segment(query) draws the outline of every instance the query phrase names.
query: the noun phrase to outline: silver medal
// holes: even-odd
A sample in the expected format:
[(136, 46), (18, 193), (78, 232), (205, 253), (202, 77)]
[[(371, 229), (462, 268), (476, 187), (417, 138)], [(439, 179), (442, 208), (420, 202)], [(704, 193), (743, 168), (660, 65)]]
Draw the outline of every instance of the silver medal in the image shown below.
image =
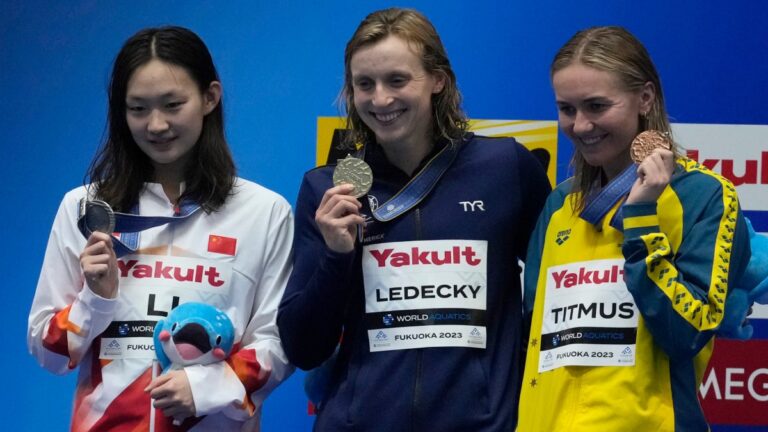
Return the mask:
[(343, 184), (350, 184), (354, 187), (353, 194), (357, 199), (367, 194), (371, 187), (373, 179), (372, 171), (369, 165), (362, 160), (348, 155), (346, 158), (338, 160), (333, 175), (333, 183), (337, 186)]
[(109, 205), (105, 202), (100, 200), (90, 200), (85, 203), (85, 208), (84, 219), (85, 225), (92, 233), (97, 231), (112, 235), (115, 228), (115, 216), (113, 211)]

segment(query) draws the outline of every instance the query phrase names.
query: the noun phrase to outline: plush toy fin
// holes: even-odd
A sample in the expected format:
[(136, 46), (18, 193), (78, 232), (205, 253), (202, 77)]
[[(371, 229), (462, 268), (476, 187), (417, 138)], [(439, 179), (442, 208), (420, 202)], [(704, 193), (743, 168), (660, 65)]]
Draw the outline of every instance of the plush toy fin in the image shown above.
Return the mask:
[(768, 304), (768, 277), (762, 281), (757, 287), (750, 291), (750, 299), (757, 303), (762, 304)]
[(168, 331), (164, 328), (166, 323), (165, 320), (159, 320), (155, 326), (153, 337), (156, 355), (163, 371), (165, 371), (169, 367), (171, 363), (170, 359), (166, 356), (161, 343), (161, 333), (168, 333)]
[(742, 289), (733, 289), (728, 294), (723, 319), (718, 330), (718, 335), (726, 338), (744, 340), (750, 339), (753, 333), (753, 328), (747, 318), (752, 302), (748, 297), (747, 291)]

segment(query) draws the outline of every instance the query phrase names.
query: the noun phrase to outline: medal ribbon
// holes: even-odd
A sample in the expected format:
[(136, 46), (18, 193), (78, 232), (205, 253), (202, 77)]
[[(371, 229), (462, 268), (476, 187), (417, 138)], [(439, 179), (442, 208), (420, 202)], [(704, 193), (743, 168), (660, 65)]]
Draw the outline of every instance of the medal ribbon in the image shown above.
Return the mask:
[[(588, 197), (586, 206), (579, 215), (579, 217), (597, 227), (608, 212), (618, 201), (622, 199), (628, 194), (637, 178), (637, 165), (632, 164), (623, 171), (619, 176), (614, 179), (599, 192)], [(622, 209), (619, 208), (612, 219), (610, 225), (619, 231), (623, 231), (623, 222)]]
[[(453, 162), (458, 152), (458, 145), (455, 141), (450, 141), (438, 154), (433, 157), (421, 171), (413, 178), (395, 195), (372, 212), (373, 217), (380, 222), (387, 222), (392, 220), (405, 213), (415, 206), (431, 191), (438, 181)], [(470, 139), (470, 135), (464, 139)]]
[[(178, 214), (173, 216), (144, 216), (138, 215), (138, 205), (131, 209), (131, 213), (126, 213), (114, 212), (115, 218), (115, 232), (120, 233), (120, 240), (113, 235), (111, 237), (116, 255), (118, 257), (135, 253), (138, 246), (139, 238), (139, 232), (143, 231), (147, 229), (170, 223), (176, 223), (185, 220), (190, 216), (198, 211), (201, 207), (197, 204), (190, 202), (180, 203)], [(87, 239), (92, 232), (86, 225), (84, 215), (80, 215), (78, 219), (77, 225), (83, 236)]]

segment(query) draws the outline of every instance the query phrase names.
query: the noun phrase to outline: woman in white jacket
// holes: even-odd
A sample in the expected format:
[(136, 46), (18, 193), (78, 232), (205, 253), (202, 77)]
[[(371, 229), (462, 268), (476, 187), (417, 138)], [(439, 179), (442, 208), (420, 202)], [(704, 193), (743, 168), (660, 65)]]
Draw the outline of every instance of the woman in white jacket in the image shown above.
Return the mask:
[[(223, 133), (222, 87), (210, 54), (199, 36), (180, 26), (144, 29), (127, 40), (115, 60), (109, 91), (108, 137), (89, 168), (90, 184), (67, 192), (56, 215), (29, 320), (28, 348), (42, 366), (59, 375), (79, 368), (71, 429), (76, 431), (133, 430), (214, 430), (257, 429), (262, 399), (292, 371), (283, 352), (275, 324), (276, 310), (289, 273), (293, 230), (290, 207), (282, 197), (260, 186), (236, 177), (235, 167)], [(227, 361), (204, 365), (189, 365), (160, 375), (152, 338), (154, 324), (178, 304), (195, 301), (211, 304), (225, 312), (235, 325), (235, 348)], [(116, 233), (102, 226), (95, 228), (79, 219), (85, 209), (93, 206), (94, 200), (103, 201), (118, 213), (167, 218), (172, 221), (134, 234), (121, 227), (119, 214)], [(187, 355), (203, 354), (206, 348), (193, 340), (184, 342)]]

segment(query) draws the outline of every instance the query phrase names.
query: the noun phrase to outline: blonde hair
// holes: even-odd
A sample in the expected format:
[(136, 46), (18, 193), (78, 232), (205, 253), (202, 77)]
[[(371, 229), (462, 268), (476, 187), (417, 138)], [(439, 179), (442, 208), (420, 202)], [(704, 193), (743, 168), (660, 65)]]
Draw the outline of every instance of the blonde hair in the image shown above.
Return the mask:
[[(649, 82), (654, 86), (655, 98), (649, 111), (640, 115), (638, 133), (647, 130), (657, 130), (668, 135), (672, 144), (672, 150), (677, 156), (679, 152), (672, 138), (672, 133), (668, 116), (665, 106), (663, 92), (659, 75), (646, 49), (639, 40), (624, 28), (616, 26), (592, 27), (578, 32), (556, 53), (550, 69), (550, 77), (560, 70), (577, 63), (599, 70), (612, 73), (628, 92), (638, 92)], [(575, 150), (571, 164), (575, 172), (572, 191), (582, 191), (581, 196), (575, 201), (575, 210), (581, 210), (584, 206), (584, 199), (596, 190), (602, 173), (601, 168), (590, 166), (579, 152)]]
[(374, 44), (394, 34), (406, 41), (421, 58), (424, 69), (431, 74), (444, 76), (445, 84), (442, 91), (432, 96), (432, 107), (433, 115), (432, 136), (455, 140), (461, 139), (468, 127), (466, 117), (460, 107), (462, 98), (457, 86), (455, 76), (440, 38), (435, 28), (424, 15), (414, 9), (390, 8), (370, 13), (360, 24), (346, 46), (344, 59), (345, 65), (344, 86), (338, 99), (347, 111), (347, 128), (352, 131), (347, 137), (346, 144), (351, 147), (358, 143), (365, 144), (375, 142), (375, 134), (362, 120), (354, 105), (354, 92), (350, 65), (352, 57), (360, 48)]

